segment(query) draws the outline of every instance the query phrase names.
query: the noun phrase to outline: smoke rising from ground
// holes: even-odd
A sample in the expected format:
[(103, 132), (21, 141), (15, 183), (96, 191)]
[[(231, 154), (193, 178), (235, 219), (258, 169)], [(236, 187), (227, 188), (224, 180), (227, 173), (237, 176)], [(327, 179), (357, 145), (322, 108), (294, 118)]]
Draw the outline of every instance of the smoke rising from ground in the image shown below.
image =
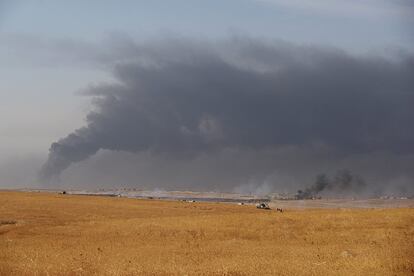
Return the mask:
[(298, 199), (309, 199), (317, 196), (323, 192), (334, 192), (335, 194), (350, 195), (350, 194), (354, 195), (359, 192), (363, 191), (366, 187), (365, 181), (362, 177), (358, 175), (354, 175), (350, 170), (344, 169), (338, 171), (332, 179), (324, 173), (317, 175), (314, 184), (304, 190), (298, 190), (297, 195), (296, 195)]
[(333, 162), (382, 152), (401, 158), (414, 155), (414, 77), (414, 57), (402, 54), (396, 58), (373, 56), (354, 56), (340, 50), (313, 46), (298, 46), (282, 41), (270, 43), (241, 37), (213, 44), (181, 39), (174, 39), (144, 44), (138, 44), (131, 41), (117, 42), (123, 50), (120, 60), (111, 60), (115, 82), (91, 86), (85, 93), (93, 98), (93, 110), (86, 116), (86, 125), (51, 145), (47, 162), (43, 165), (40, 175), (43, 182), (51, 182), (72, 165), (92, 157), (100, 150), (140, 153), (144, 152), (170, 160), (190, 160), (202, 155), (218, 154), (223, 151), (230, 150), (260, 152), (294, 147), (304, 151), (312, 151), (315, 161), (328, 150)]

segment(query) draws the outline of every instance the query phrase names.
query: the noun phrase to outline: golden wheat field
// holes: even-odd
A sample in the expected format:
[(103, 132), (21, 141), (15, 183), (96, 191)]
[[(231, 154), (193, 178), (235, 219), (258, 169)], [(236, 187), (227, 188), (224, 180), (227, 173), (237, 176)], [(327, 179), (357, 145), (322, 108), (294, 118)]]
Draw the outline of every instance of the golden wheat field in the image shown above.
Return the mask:
[(414, 208), (374, 209), (289, 209), (282, 213), (257, 209), (252, 206), (239, 206), (235, 204), (145, 200), (118, 198), (63, 195), (48, 193), (0, 192), (0, 275), (414, 275)]

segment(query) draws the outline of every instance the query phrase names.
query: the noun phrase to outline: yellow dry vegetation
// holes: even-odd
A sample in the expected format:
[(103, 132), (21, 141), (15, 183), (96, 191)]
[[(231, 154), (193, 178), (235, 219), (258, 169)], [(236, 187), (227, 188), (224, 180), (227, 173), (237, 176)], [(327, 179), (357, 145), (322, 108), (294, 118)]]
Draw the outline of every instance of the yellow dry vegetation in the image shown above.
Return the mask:
[(282, 213), (257, 209), (252, 206), (239, 206), (235, 204), (145, 200), (118, 198), (64, 195), (48, 193), (0, 192), (0, 244), (0, 275), (414, 275), (414, 208), (376, 209), (290, 209)]

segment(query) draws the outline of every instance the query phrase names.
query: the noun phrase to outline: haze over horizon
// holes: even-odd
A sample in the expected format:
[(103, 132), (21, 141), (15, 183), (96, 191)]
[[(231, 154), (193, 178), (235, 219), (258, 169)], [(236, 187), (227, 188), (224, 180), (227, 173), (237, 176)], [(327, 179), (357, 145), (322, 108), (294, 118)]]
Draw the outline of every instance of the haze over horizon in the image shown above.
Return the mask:
[[(42, 187), (55, 188), (82, 188), (134, 187), (145, 189), (179, 189), (252, 192), (291, 192), (313, 185), (317, 175), (326, 174), (330, 181), (326, 187), (342, 187), (335, 192), (374, 195), (389, 193), (405, 195), (414, 193), (414, 5), (409, 0), (375, 1), (236, 0), (216, 1), (125, 1), (120, 4), (115, 1), (41, 1), (0, 1), (0, 72), (3, 77), (0, 83), (0, 93), (4, 100), (0, 104), (0, 188)], [(353, 180), (340, 180), (345, 171), (350, 172)]]

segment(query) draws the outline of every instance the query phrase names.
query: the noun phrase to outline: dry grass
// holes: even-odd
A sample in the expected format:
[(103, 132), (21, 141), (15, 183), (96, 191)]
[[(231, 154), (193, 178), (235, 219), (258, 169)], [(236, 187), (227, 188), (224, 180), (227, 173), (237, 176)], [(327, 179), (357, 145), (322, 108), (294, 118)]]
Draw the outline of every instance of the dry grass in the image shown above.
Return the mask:
[(319, 209), (289, 210), (281, 214), (273, 211), (258, 210), (251, 206), (209, 203), (193, 203), (61, 195), (41, 193), (0, 192), (0, 220), (18, 222), (14, 224), (0, 224), (0, 275), (257, 275), (414, 275), (414, 209)]

